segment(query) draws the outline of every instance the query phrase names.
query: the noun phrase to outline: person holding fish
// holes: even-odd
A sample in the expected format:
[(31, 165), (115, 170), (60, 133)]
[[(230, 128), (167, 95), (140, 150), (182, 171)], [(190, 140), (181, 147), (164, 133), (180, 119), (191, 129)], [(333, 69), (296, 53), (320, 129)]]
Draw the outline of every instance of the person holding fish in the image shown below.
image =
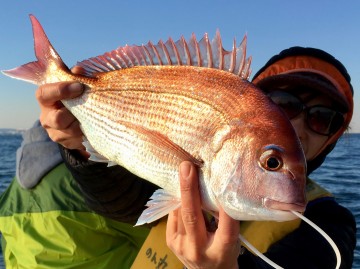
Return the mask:
[[(347, 128), (353, 112), (353, 90), (348, 73), (343, 65), (328, 53), (318, 49), (297, 47), (293, 47), (283, 51), (269, 60), (267, 64), (254, 75), (253, 82), (265, 92), (276, 104), (280, 106), (289, 118), (301, 141), (307, 161), (308, 175), (319, 167), (334, 147), (337, 141)], [(287, 231), (280, 240), (275, 239), (277, 227), (272, 223), (268, 222), (257, 224), (252, 222), (249, 229), (248, 222), (240, 222), (240, 232), (247, 234), (269, 259), (286, 268), (335, 268), (335, 256), (324, 240), (320, 238), (303, 223), (298, 224)], [(206, 256), (207, 248), (214, 238), (213, 234), (201, 232), (206, 230), (204, 223), (201, 218), (201, 206), (198, 199), (196, 168), (193, 166), (187, 170), (193, 171), (185, 177), (189, 186), (182, 191), (182, 207), (187, 208), (183, 213), (180, 209), (169, 215), (168, 223), (172, 225), (167, 229), (170, 248), (181, 257), (185, 264), (197, 264), (193, 268), (206, 264), (214, 264), (213, 256)], [(332, 195), (308, 178), (306, 191), (309, 202), (304, 215), (315, 222), (326, 231), (329, 236), (335, 239), (341, 254), (341, 268), (352, 268), (352, 264), (356, 240), (356, 224), (351, 212), (338, 204)], [(242, 254), (238, 258), (239, 268), (269, 268), (263, 263), (249, 251), (242, 250)], [(196, 245), (185, 242), (203, 242)], [(284, 223), (277, 224), (284, 227)], [(195, 225), (199, 230), (194, 230)], [(271, 243), (267, 245), (268, 239)]]
[[(243, 53), (245, 44), (228, 52), (222, 48), (219, 32), (211, 43), (206, 36), (197, 43), (194, 35), (189, 42), (183, 40), (140, 46), (127, 46), (81, 62), (71, 72), (51, 45), (37, 19), (32, 16), (37, 61), (3, 72), (8, 75), (38, 84), (37, 96), (42, 112), (40, 120), (52, 139), (60, 144), (63, 158), (84, 196), (89, 208), (102, 215), (121, 222), (140, 225), (158, 220), (169, 213), (166, 232), (167, 244), (183, 264), (189, 268), (268, 268), (263, 253), (275, 263), (286, 268), (339, 268), (341, 255), (341, 267), (350, 269), (355, 245), (355, 222), (351, 213), (336, 203), (330, 193), (305, 176), (307, 162), (309, 174), (320, 165), (346, 129), (351, 119), (353, 108), (353, 91), (348, 74), (342, 64), (324, 51), (308, 48), (292, 48), (277, 55), (256, 74), (253, 81), (263, 92), (244, 80), (249, 74), (249, 62)], [(336, 258), (328, 244), (317, 232), (297, 218), (314, 220), (335, 242)], [(215, 228), (210, 229), (207, 217), (203, 217), (203, 209), (217, 218)], [(151, 261), (157, 260), (152, 248), (147, 248), (145, 253)], [(146, 200), (151, 197), (148, 207), (142, 214)], [(158, 266), (166, 267), (166, 255)], [(83, 132), (87, 140), (82, 144)], [(186, 115), (180, 113), (186, 106)], [(259, 256), (252, 254), (257, 248)], [(239, 244), (244, 243), (249, 251)], [(177, 170), (180, 163), (180, 176)]]
[[(353, 109), (353, 90), (346, 70), (341, 63), (325, 52), (317, 49), (296, 47), (283, 51), (271, 59), (254, 77), (253, 82), (269, 95), (271, 99), (283, 109), (291, 121), (301, 141), (307, 161), (307, 175), (320, 166), (329, 152), (335, 147), (336, 142), (346, 129), (350, 121)], [(202, 213), (200, 195), (198, 191), (197, 167), (189, 162), (185, 162), (180, 165), (182, 207), (169, 215), (167, 234), (168, 245), (188, 268), (226, 268), (240, 266), (244, 268), (265, 268), (269, 266), (245, 248), (239, 246), (236, 235), (239, 231), (239, 225), (221, 210), (217, 232), (207, 232), (208, 224)], [(334, 268), (335, 258), (331, 250), (322, 239), (305, 224), (295, 221), (284, 224), (269, 222), (245, 222), (240, 222), (240, 232), (244, 229), (258, 249), (278, 264), (287, 268), (311, 268), (316, 265), (320, 268)], [(59, 100), (73, 97), (81, 93), (83, 87), (77, 83), (55, 83), (40, 87), (36, 93), (42, 110), (41, 119), (50, 136), (59, 143), (65, 146), (62, 150), (65, 160), (77, 175), (82, 185), (90, 178), (84, 174), (100, 165), (86, 161), (88, 154), (82, 144), (81, 132), (78, 122), (72, 114), (63, 107), (58, 108)], [(355, 220), (348, 210), (337, 204), (330, 193), (308, 179), (307, 186), (307, 197), (310, 201), (304, 215), (313, 220), (333, 238), (340, 250), (342, 262), (340, 268), (351, 268), (355, 244)], [(110, 168), (103, 168), (104, 176)], [(117, 212), (113, 212), (112, 217), (117, 218)]]

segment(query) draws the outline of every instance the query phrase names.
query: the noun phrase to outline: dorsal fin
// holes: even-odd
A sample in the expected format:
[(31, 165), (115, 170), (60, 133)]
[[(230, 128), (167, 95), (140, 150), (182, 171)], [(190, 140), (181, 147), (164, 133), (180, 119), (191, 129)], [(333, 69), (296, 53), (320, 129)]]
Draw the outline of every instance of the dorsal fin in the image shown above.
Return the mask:
[(234, 39), (233, 47), (231, 51), (226, 51), (222, 46), (221, 36), (218, 30), (213, 40), (209, 41), (208, 35), (205, 33), (202, 39), (198, 42), (194, 34), (191, 37), (188, 42), (182, 37), (175, 43), (171, 37), (165, 43), (161, 40), (155, 45), (150, 41), (145, 45), (140, 46), (136, 45), (120, 47), (114, 50), (99, 56), (88, 59), (77, 63), (76, 67), (80, 67), (83, 71), (83, 75), (91, 76), (100, 72), (107, 72), (136, 66), (159, 65), (181, 65), (205, 67), (219, 69), (233, 73), (245, 79), (249, 78), (251, 71), (250, 69), (251, 57), (246, 58), (246, 47), (247, 39), (246, 34), (238, 48)]

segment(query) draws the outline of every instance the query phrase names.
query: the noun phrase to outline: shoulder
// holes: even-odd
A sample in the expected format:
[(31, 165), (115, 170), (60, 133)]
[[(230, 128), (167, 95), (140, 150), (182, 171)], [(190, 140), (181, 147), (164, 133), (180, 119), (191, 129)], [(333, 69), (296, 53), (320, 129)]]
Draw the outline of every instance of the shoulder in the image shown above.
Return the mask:
[(339, 224), (341, 223), (349, 225), (355, 231), (356, 227), (355, 219), (351, 211), (338, 203), (334, 197), (322, 197), (313, 200), (308, 203), (307, 208), (305, 212), (305, 216), (316, 222), (317, 221), (323, 223), (335, 223)]

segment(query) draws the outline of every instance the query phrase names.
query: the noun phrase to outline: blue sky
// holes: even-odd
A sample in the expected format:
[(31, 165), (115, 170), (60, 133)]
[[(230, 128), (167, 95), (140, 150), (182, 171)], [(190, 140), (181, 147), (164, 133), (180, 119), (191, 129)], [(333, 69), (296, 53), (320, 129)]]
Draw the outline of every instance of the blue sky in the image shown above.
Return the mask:
[[(360, 37), (360, 1), (307, 0), (299, 1), (280, 0), (248, 1), (189, 1), (185, 0), (177, 1), (124, 1), (118, 0), (86, 1), (82, 0), (62, 1), (2, 0), (0, 6), (0, 70), (9, 69), (34, 60), (33, 42), (29, 14), (34, 14), (40, 21), (53, 45), (68, 66), (73, 66), (76, 62), (105, 52), (126, 44), (141, 44), (151, 40), (155, 43), (160, 39), (166, 40), (170, 36), (177, 40), (182, 34), (187, 40), (193, 32), (199, 39), (206, 31), (212, 39), (217, 29), (220, 29), (224, 48), (230, 50), (234, 36), (239, 43), (244, 35), (248, 34), (248, 52), (253, 58), (252, 69), (254, 74), (269, 58), (283, 49), (296, 45), (320, 48), (330, 53), (343, 62), (352, 78), (352, 83), (355, 90), (355, 112), (351, 126), (353, 132), (360, 132), (360, 55), (359, 51)], [(0, 128), (29, 128), (38, 117), (40, 112), (34, 94), (36, 86), (9, 78), (0, 74)]]

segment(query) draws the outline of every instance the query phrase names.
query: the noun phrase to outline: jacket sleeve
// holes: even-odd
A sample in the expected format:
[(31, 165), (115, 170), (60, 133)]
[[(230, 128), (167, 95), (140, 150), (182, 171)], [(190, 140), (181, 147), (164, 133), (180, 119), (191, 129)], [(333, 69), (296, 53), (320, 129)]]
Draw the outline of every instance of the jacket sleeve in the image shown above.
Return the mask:
[[(299, 228), (271, 246), (265, 255), (280, 266), (286, 268), (301, 269), (305, 268), (310, 269), (328, 269), (335, 268), (336, 262), (336, 258), (333, 250), (327, 241), (314, 229), (306, 223), (302, 222)], [(356, 227), (355, 220), (351, 212), (338, 204), (331, 198), (329, 199), (320, 199), (310, 203), (305, 212), (305, 216), (316, 224), (330, 236), (337, 246), (341, 254), (341, 269), (351, 269), (356, 241)], [(273, 268), (248, 251), (245, 251), (244, 255), (240, 255), (238, 260), (240, 268)]]
[(107, 164), (94, 162), (85, 160), (75, 151), (66, 149), (60, 146), (60, 152), (67, 167), (70, 171), (75, 180), (79, 185), (87, 204), (91, 210), (103, 216), (126, 223), (135, 224), (140, 215), (145, 208), (145, 204), (153, 193), (158, 187), (151, 183), (134, 175), (124, 168), (120, 166), (115, 166), (107, 167)]

